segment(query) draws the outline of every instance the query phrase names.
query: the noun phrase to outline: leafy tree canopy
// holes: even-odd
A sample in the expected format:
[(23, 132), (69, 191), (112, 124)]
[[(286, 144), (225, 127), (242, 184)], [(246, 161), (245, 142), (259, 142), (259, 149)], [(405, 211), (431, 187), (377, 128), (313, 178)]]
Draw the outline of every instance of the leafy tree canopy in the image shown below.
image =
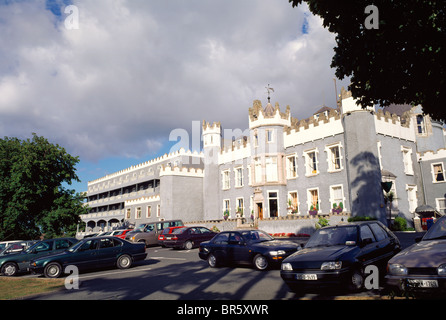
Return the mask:
[(71, 185), (72, 181), (80, 181), (75, 172), (75, 166), (79, 161), (78, 157), (71, 156), (61, 146), (51, 144), (44, 138), (33, 134), (33, 139), (21, 140), (14, 138), (8, 138), (0, 139), (0, 240), (29, 239), (37, 239), (42, 233), (49, 237), (68, 235), (74, 235), (77, 225), (80, 221), (79, 214), (85, 214), (87, 209), (82, 204), (82, 195), (62, 187), (63, 182)]
[[(434, 119), (446, 121), (446, 110), (444, 106), (446, 99), (446, 0), (377, 0), (371, 1), (357, 0), (353, 1), (347, 0), (330, 1), (322, 0), (288, 0), (294, 7), (305, 1), (312, 13), (321, 17), (324, 25), (331, 32), (336, 34), (336, 45), (331, 67), (336, 68), (336, 76), (340, 79), (351, 76), (351, 83), (349, 87), (353, 97), (364, 107), (376, 104), (385, 106), (391, 103), (402, 104), (422, 105), (423, 111)], [(372, 10), (368, 5), (373, 5)]]

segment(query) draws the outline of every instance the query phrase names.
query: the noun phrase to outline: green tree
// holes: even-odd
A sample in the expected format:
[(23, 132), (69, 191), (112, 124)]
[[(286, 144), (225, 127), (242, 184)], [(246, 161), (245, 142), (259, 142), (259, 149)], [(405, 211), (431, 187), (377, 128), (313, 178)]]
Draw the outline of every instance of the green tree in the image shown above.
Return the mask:
[(379, 104), (383, 106), (393, 103), (402, 104), (422, 105), (425, 113), (438, 120), (446, 121), (446, 110), (443, 106), (446, 96), (446, 2), (442, 0), (357, 0), (353, 1), (347, 0), (328, 1), (324, 0), (288, 0), (294, 7), (305, 1), (312, 13), (321, 17), (324, 25), (331, 32), (336, 34), (336, 45), (331, 67), (336, 68), (336, 76), (340, 79), (351, 76), (351, 83), (349, 87), (353, 97), (364, 107)]
[(34, 134), (32, 139), (22, 140), (6, 137), (0, 140), (0, 239), (34, 239), (43, 234), (54, 236), (66, 234), (72, 235), (80, 221), (79, 215), (86, 213), (87, 209), (83, 205), (82, 195), (62, 187), (63, 182), (71, 185), (72, 181), (80, 181), (75, 172), (75, 166), (79, 161), (78, 157), (71, 156), (62, 147), (50, 143), (44, 138)]

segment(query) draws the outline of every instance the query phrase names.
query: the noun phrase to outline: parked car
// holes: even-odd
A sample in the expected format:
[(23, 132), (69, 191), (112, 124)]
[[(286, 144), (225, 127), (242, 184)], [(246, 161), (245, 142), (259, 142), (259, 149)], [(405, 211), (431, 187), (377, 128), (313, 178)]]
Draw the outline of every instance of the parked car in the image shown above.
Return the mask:
[(225, 264), (248, 264), (252, 265), (259, 270), (265, 270), (275, 265), (279, 265), (283, 259), (295, 252), (301, 248), (300, 244), (294, 242), (283, 240), (276, 240), (267, 233), (260, 230), (242, 230), (238, 231), (225, 231), (218, 234), (211, 240), (201, 243), (199, 249), (199, 257), (207, 261), (210, 267), (216, 267)]
[(134, 229), (126, 229), (124, 230), (116, 230), (114, 234), (112, 235), (116, 237), (117, 237), (121, 239), (125, 239), (127, 233), (133, 230)]
[(73, 265), (81, 269), (99, 268), (110, 266), (116, 266), (121, 269), (128, 269), (135, 261), (144, 260), (147, 255), (144, 244), (134, 244), (122, 239), (111, 236), (102, 237), (88, 238), (80, 241), (76, 244), (61, 253), (40, 258), (34, 259), (29, 263), (29, 267), (32, 273), (37, 274), (42, 274), (48, 278), (57, 278), (63, 274), (66, 266)]
[(411, 291), (414, 293), (445, 293), (446, 289), (446, 216), (443, 216), (435, 222), (422, 238), (416, 239), (416, 243), (397, 254), (389, 261), (387, 270), (386, 281), (386, 285), (392, 290), (397, 292), (406, 291)]
[(32, 259), (35, 259), (44, 256), (63, 251), (68, 248), (72, 245), (78, 242), (78, 240), (74, 238), (58, 238), (54, 239), (49, 239), (40, 241), (36, 243), (27, 249), (16, 254), (10, 254), (0, 257), (0, 274), (7, 276), (14, 276), (21, 272), (25, 272), (28, 271), (29, 263)]
[(199, 226), (194, 227), (178, 228), (172, 231), (172, 233), (165, 235), (164, 246), (179, 249), (181, 248), (189, 250), (193, 248), (198, 247), (202, 242), (211, 240), (217, 233), (212, 231), (207, 228)]
[(158, 245), (158, 237), (165, 228), (177, 226), (184, 226), (183, 222), (180, 220), (170, 220), (168, 221), (162, 221), (146, 223), (140, 225), (132, 231), (128, 232), (125, 239), (132, 242), (140, 242), (145, 243), (146, 246), (154, 245)]
[(169, 227), (164, 229), (158, 237), (158, 245), (165, 247), (164, 245), (165, 235), (168, 234), (172, 233), (172, 231), (178, 228), (185, 228), (185, 226), (178, 226), (174, 227)]
[(344, 286), (351, 290), (358, 291), (362, 289), (364, 284), (364, 268), (369, 265), (375, 265), (384, 278), (386, 264), (390, 258), (401, 250), (401, 246), (397, 237), (386, 227), (378, 221), (364, 221), (327, 227), (318, 230), (311, 236), (303, 249), (285, 259), (281, 267), (281, 276), (292, 292), (298, 292), (305, 288), (327, 286)]

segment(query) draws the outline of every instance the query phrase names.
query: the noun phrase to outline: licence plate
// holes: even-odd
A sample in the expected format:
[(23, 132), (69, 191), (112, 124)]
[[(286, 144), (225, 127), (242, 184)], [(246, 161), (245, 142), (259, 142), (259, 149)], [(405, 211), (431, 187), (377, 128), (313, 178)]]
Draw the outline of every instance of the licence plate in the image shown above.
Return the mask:
[(299, 280), (317, 280), (317, 274), (296, 274), (296, 279)]
[(418, 280), (408, 279), (408, 285), (412, 287), (431, 288), (437, 288), (438, 286), (438, 281), (436, 280)]

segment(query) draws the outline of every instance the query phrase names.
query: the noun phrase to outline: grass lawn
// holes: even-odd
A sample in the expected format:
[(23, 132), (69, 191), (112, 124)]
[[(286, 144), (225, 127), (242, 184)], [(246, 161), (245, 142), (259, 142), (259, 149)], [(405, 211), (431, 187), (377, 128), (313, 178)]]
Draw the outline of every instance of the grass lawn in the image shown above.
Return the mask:
[(19, 278), (21, 277), (13, 278), (6, 277), (0, 276), (0, 300), (5, 300), (18, 299), (30, 295), (48, 292), (53, 291), (59, 289), (64, 286), (64, 279), (26, 278)]

